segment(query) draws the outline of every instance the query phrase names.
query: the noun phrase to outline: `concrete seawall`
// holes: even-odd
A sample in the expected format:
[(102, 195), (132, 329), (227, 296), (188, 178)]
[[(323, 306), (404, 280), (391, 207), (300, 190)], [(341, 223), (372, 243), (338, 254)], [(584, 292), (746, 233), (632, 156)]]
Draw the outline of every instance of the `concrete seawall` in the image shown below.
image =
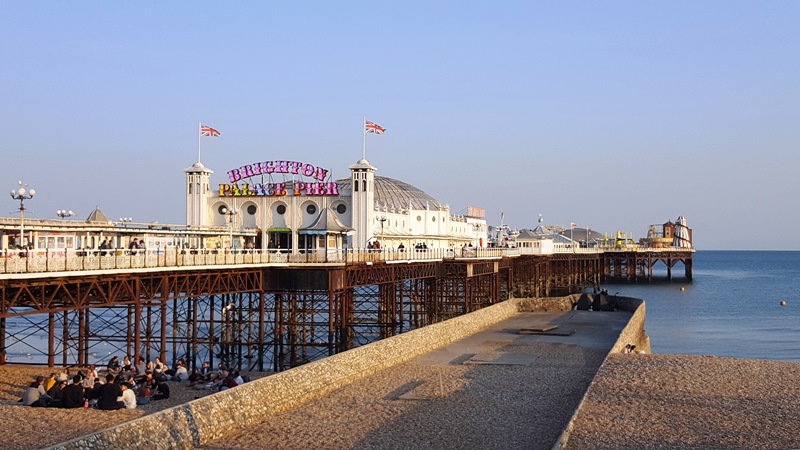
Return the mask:
[[(570, 310), (578, 295), (560, 298), (512, 299), (463, 316), (415, 330), (326, 358), (176, 407), (52, 447), (60, 449), (107, 448), (191, 448), (209, 443), (265, 420), (270, 416), (296, 407), (386, 368), (403, 363), (459, 340), (516, 314), (520, 311)], [(635, 311), (630, 321), (620, 335), (611, 352), (620, 351), (626, 343), (634, 343), (639, 348), (649, 350), (649, 344), (644, 333), (644, 306), (641, 300), (625, 299), (620, 304), (620, 308)], [(566, 443), (575, 415), (560, 440)]]

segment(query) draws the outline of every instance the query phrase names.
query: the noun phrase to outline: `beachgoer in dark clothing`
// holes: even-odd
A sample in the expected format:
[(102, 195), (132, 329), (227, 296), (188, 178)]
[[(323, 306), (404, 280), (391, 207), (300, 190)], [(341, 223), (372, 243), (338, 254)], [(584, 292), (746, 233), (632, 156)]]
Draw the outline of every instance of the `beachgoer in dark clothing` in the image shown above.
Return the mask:
[(168, 383), (164, 382), (160, 382), (162, 383), (158, 383), (155, 393), (151, 396), (151, 400), (155, 400), (168, 399), (170, 396), (170, 389)]
[(122, 396), (122, 390), (119, 385), (114, 383), (115, 377), (109, 373), (106, 377), (107, 382), (100, 389), (100, 397), (98, 403), (98, 408), (102, 410), (115, 410), (123, 408), (124, 404), (118, 401), (118, 397)]
[(62, 408), (76, 408), (83, 407), (85, 402), (84, 395), (84, 389), (80, 375), (73, 376), (73, 383), (63, 388), (62, 399)]
[(51, 397), (51, 401), (46, 405), (49, 407), (61, 407), (62, 405), (63, 392), (65, 387), (66, 387), (66, 383), (60, 380), (46, 393)]

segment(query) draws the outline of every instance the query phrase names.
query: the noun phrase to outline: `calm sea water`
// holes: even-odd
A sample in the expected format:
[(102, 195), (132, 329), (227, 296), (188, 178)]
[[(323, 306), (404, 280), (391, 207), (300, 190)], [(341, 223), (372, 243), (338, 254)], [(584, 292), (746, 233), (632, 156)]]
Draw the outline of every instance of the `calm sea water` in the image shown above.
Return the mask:
[[(800, 251), (697, 251), (694, 257), (693, 282), (683, 278), (685, 268), (679, 263), (673, 268), (673, 281), (669, 283), (608, 284), (604, 286), (610, 293), (646, 299), (647, 317), (645, 326), (654, 353), (693, 354), (800, 362)], [(654, 268), (662, 278), (666, 273), (666, 267), (660, 263)], [(786, 301), (786, 306), (779, 305), (782, 300)]]

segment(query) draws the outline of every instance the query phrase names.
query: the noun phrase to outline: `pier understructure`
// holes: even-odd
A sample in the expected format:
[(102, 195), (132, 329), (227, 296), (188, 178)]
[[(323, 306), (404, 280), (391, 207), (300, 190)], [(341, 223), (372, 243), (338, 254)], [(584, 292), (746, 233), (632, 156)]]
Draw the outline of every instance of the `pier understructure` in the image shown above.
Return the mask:
[(654, 277), (653, 268), (662, 262), (666, 267), (666, 278), (671, 281), (673, 277), (673, 270), (679, 262), (683, 265), (685, 279), (692, 280), (693, 252), (679, 249), (674, 250), (662, 249), (655, 251), (644, 249), (621, 249), (619, 250), (605, 250), (601, 256), (602, 270), (602, 276), (604, 280), (615, 281), (651, 281)]
[(248, 265), (148, 272), (124, 270), (75, 275), (31, 274), (25, 277), (0, 280), (0, 350), (17, 355), (28, 354), (27, 360), (9, 361), (62, 366), (96, 364), (103, 366), (113, 356), (143, 357), (149, 361), (158, 356), (169, 363), (182, 357), (192, 370), (207, 361), (214, 367), (219, 363), (245, 371), (284, 370), (304, 363), (486, 307), (511, 297), (555, 296), (600, 286), (603, 266), (600, 253), (447, 260), (301, 265), (287, 267)]

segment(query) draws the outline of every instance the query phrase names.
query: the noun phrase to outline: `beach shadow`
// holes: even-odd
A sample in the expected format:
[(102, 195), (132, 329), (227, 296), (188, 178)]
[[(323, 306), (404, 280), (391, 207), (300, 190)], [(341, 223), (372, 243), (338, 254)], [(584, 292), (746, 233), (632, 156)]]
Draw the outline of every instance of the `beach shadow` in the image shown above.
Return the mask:
[(413, 381), (403, 385), (392, 391), (382, 398), (385, 400), (398, 400), (401, 396), (410, 392), (420, 386), (424, 384), (424, 381)]

